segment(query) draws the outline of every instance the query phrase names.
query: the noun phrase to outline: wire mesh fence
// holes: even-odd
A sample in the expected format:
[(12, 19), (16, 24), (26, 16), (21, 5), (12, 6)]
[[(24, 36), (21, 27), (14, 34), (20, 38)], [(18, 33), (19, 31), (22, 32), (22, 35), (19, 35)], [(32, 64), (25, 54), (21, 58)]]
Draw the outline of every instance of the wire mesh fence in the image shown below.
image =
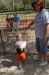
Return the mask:
[[(30, 40), (31, 41), (28, 45), (27, 43), (27, 48), (29, 51), (29, 48), (32, 52), (34, 47), (35, 49), (35, 36), (34, 25), (33, 25), (28, 29), (26, 29), (31, 22), (32, 22), (32, 18), (34, 18), (35, 13), (22, 13), (24, 14), (20, 13), (19, 14), (17, 13), (18, 18), (19, 17), (20, 17), (20, 21), (18, 26), (18, 30), (17, 27), (15, 30), (12, 26), (12, 31), (8, 31), (7, 26), (6, 28), (7, 24), (6, 20), (7, 14), (8, 13), (0, 15), (1, 16), (0, 21), (0, 31), (1, 29), (0, 36), (1, 36), (0, 39), (0, 53), (6, 54), (9, 53), (7, 54), (12, 53), (14, 53), (12, 54), (16, 53), (16, 50), (14, 44), (15, 46), (16, 38), (16, 34), (18, 33), (22, 33), (23, 37), (23, 39), (27, 41)], [(13, 14), (10, 14), (10, 17), (13, 17)], [(13, 25), (14, 27), (14, 22)]]
[[(32, 10), (28, 10), (30, 11), (25, 11), (13, 12), (8, 13), (10, 12), (6, 13), (1, 13), (0, 16), (0, 54), (3, 54), (1, 53), (5, 54), (9, 53), (7, 54), (12, 53), (14, 53), (12, 54), (16, 53), (16, 50), (14, 44), (15, 46), (16, 38), (16, 34), (20, 32), (21, 34), (22, 32), (23, 38), (23, 39), (27, 41), (29, 40), (32, 41), (28, 44), (27, 45), (27, 49), (31, 51), (32, 52), (34, 52), (36, 47), (35, 44), (35, 34), (34, 25), (33, 25), (28, 29), (26, 29), (30, 23), (31, 23), (33, 18), (34, 18), (35, 14), (36, 13), (32, 12)], [(20, 19), (19, 21), (18, 28), (16, 28), (18, 27), (14, 28), (15, 26), (13, 22), (13, 27), (8, 29), (7, 26), (7, 20), (6, 22), (7, 15), (9, 15), (11, 19), (13, 17), (16, 12), (17, 15)], [(12, 30), (13, 31), (10, 30), (11, 28)]]

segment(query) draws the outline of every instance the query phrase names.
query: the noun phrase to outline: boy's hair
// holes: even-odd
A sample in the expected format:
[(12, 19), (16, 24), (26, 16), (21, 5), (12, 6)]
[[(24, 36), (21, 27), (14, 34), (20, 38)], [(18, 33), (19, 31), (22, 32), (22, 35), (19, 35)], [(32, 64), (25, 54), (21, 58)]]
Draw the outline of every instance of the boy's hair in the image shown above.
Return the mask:
[(34, 5), (38, 3), (39, 3), (40, 7), (40, 9), (41, 11), (44, 7), (44, 1), (42, 0), (35, 0), (32, 2), (32, 6), (34, 10), (35, 10), (35, 9)]
[(17, 37), (18, 36), (22, 36), (22, 34), (21, 33), (17, 33), (16, 36)]

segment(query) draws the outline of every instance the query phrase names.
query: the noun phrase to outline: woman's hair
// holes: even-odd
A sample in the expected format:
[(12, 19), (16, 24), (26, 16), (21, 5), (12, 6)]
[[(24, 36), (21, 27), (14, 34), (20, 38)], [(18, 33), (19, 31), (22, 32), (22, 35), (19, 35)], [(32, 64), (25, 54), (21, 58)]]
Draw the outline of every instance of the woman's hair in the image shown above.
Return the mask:
[(33, 5), (36, 5), (38, 3), (40, 5), (40, 9), (41, 11), (44, 7), (44, 1), (42, 0), (35, 0), (32, 2), (32, 6), (35, 11), (35, 6)]

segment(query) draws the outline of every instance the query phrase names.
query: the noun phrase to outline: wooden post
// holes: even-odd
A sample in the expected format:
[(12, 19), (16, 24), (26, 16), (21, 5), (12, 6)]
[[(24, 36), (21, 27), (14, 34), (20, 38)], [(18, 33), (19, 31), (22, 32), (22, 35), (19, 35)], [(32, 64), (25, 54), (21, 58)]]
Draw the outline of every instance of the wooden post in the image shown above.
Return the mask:
[(3, 31), (0, 29), (0, 35), (2, 47), (5, 55), (6, 55), (5, 49), (3, 41), (1, 32)]

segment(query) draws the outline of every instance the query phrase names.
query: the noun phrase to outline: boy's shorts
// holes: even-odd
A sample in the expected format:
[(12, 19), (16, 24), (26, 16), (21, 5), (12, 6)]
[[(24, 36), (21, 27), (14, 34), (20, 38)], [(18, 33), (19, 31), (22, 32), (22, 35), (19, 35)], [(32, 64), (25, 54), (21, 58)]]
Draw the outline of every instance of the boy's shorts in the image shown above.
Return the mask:
[(19, 61), (25, 61), (26, 59), (26, 55), (25, 51), (19, 54), (17, 52), (16, 56), (16, 60)]
[(48, 51), (47, 46), (48, 42), (48, 38), (47, 38), (45, 43), (44, 43), (40, 40), (42, 39), (36, 38), (36, 44), (37, 52), (46, 53)]

